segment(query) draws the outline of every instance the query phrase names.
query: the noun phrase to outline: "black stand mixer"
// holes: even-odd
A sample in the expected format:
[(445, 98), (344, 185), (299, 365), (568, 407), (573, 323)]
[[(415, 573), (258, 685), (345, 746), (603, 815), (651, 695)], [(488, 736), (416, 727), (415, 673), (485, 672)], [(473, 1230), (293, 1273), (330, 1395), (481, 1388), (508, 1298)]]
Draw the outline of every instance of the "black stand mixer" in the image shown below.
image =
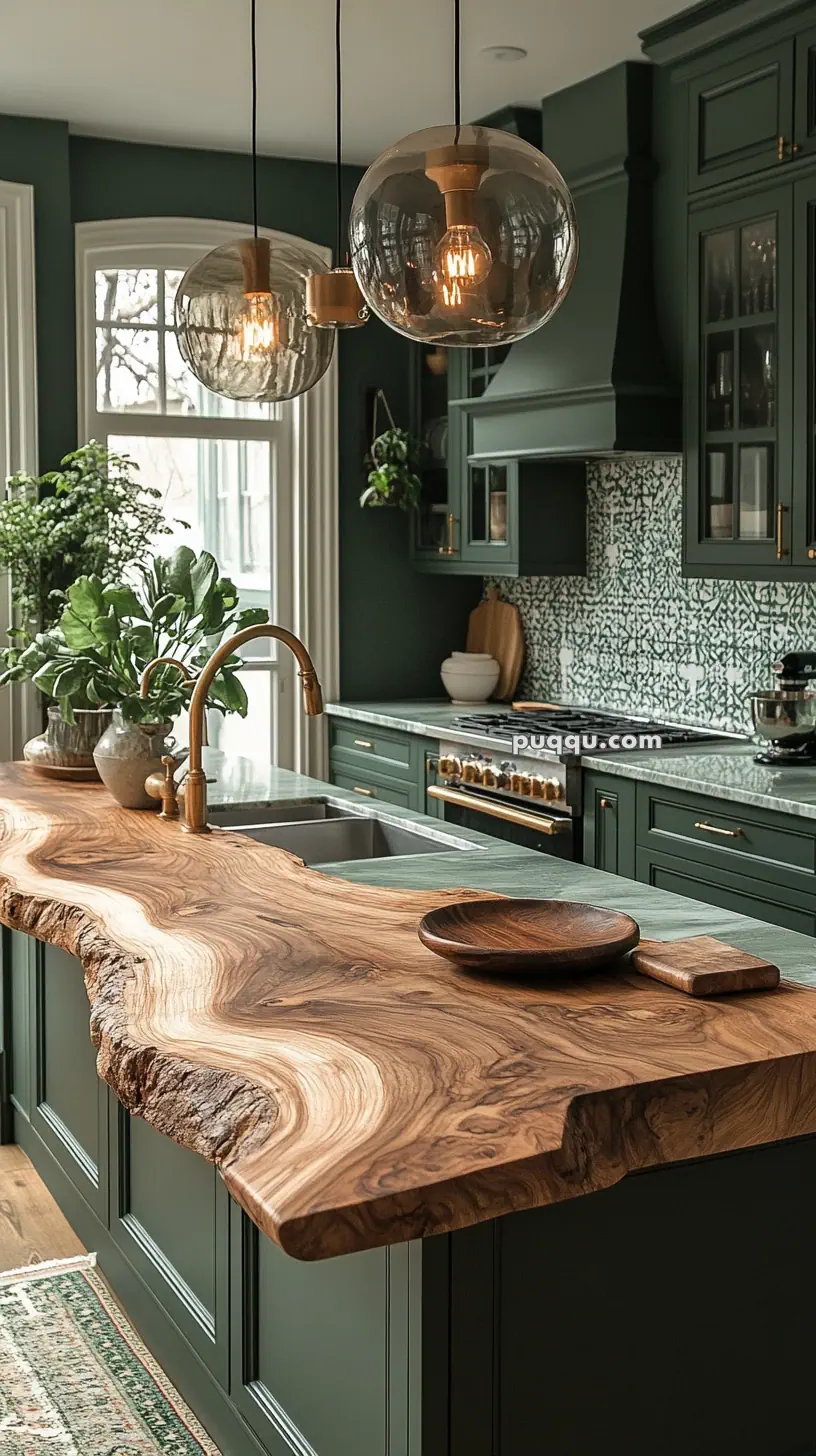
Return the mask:
[(795, 651), (786, 653), (773, 669), (778, 681), (778, 689), (755, 694), (751, 700), (754, 725), (759, 735), (768, 741), (769, 747), (755, 757), (757, 762), (777, 766), (816, 765), (816, 693), (812, 690), (816, 675), (816, 652)]

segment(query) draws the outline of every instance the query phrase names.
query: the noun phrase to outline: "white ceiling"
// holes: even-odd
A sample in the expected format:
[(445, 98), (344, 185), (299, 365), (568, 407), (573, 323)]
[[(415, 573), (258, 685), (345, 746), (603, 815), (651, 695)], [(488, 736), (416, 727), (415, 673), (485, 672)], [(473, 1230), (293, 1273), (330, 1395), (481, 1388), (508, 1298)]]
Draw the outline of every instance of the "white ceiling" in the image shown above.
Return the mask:
[[(249, 0), (0, 0), (0, 111), (68, 120), (74, 131), (136, 140), (246, 150), (249, 137)], [(475, 118), (509, 102), (539, 103), (541, 96), (640, 53), (637, 31), (685, 7), (678, 0), (462, 0), (463, 115)], [(343, 0), (345, 151), (348, 161), (368, 162), (390, 143), (415, 129), (451, 119), (452, 0)], [(328, 159), (333, 153), (333, 84), (334, 0), (258, 0), (260, 148), (267, 154)], [(479, 54), (482, 47), (497, 44), (523, 46), (529, 55), (517, 63), (502, 63)]]

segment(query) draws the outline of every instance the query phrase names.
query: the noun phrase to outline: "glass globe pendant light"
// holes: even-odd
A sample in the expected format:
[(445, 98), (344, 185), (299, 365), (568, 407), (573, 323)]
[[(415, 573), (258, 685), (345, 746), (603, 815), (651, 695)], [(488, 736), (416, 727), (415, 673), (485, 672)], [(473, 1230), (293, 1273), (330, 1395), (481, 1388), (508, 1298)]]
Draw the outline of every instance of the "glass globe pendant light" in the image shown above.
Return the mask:
[(545, 324), (569, 292), (577, 261), (579, 233), (571, 194), (556, 167), (542, 152), (514, 135), (489, 128), (461, 124), (460, 45), (460, 0), (454, 0), (455, 66), (455, 124), (412, 133), (379, 156), (361, 180), (352, 203), (350, 229), (352, 267), (364, 297), (374, 313), (397, 332), (414, 339), (449, 346), (476, 346), (515, 342)]
[(190, 267), (181, 280), (174, 301), (174, 322), (180, 353), (196, 378), (211, 392), (232, 400), (247, 402), (283, 401), (307, 392), (325, 373), (333, 357), (334, 333), (316, 330), (310, 325), (306, 308), (307, 280), (327, 271), (319, 253), (298, 241), (259, 237), (257, 171), (257, 81), (256, 0), (251, 0), (253, 236), (217, 247)]
[(348, 264), (348, 250), (342, 247), (343, 211), (342, 176), (342, 64), (341, 41), (341, 0), (335, 0), (335, 81), (336, 127), (336, 254), (338, 261), (345, 253), (345, 266), (337, 266), (329, 272), (316, 273), (307, 280), (307, 311), (310, 322), (319, 329), (356, 328), (366, 323), (370, 314), (353, 273)]

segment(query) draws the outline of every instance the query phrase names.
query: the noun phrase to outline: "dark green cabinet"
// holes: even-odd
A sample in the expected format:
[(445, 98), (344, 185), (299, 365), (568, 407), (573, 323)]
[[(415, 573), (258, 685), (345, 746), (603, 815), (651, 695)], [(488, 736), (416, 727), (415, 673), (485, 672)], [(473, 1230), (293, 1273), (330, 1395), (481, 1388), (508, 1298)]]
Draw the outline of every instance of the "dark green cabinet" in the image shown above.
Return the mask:
[(713, 574), (720, 568), (757, 567), (769, 572), (790, 566), (793, 480), (794, 191), (788, 186), (691, 211), (689, 244), (690, 294), (687, 382), (687, 464), (686, 563)]
[(97, 1074), (95, 1050), (89, 1032), (89, 1005), (79, 961), (63, 951), (38, 941), (33, 943), (33, 956), (29, 966), (29, 1019), (31, 1070), (31, 1124), (74, 1185), (104, 1222), (108, 1217), (108, 1090)]
[(635, 878), (635, 785), (633, 781), (614, 775), (586, 772), (583, 779), (583, 863), (628, 878)]
[(426, 785), (429, 772), (426, 755), (438, 753), (438, 745), (420, 736), (337, 717), (330, 721), (330, 782), (365, 800), (376, 800), (423, 812), (426, 806)]
[[(441, 351), (417, 350), (417, 429), (424, 446), (422, 504), (414, 529), (414, 562), (421, 570), (476, 575), (586, 575), (586, 472), (583, 463), (568, 461), (472, 458), (471, 404), (482, 396), (509, 351), (507, 346), (473, 350), (449, 349), (445, 355), (446, 374), (427, 377), (429, 364), (439, 359)], [(438, 453), (444, 448), (444, 471)], [(443, 403), (442, 387), (448, 390)]]
[(689, 87), (690, 127), (689, 187), (693, 191), (781, 165), (787, 160), (794, 133), (794, 40), (786, 39), (724, 65), (717, 66), (692, 81)]

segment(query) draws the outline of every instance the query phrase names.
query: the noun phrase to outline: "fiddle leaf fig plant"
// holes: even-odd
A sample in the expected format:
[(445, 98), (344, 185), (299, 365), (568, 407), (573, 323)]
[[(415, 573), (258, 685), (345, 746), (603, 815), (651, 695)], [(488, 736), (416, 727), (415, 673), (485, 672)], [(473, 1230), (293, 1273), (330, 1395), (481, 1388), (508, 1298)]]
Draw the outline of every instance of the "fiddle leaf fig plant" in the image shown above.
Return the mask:
[(421, 456), (421, 446), (407, 431), (393, 426), (374, 438), (367, 461), (370, 466), (367, 486), (360, 496), (360, 506), (374, 506), (395, 505), (404, 510), (418, 509), (420, 501), (421, 483), (417, 470)]
[[(66, 604), (55, 627), (37, 634), (26, 647), (5, 649), (0, 685), (31, 679), (44, 694), (58, 704), (64, 721), (74, 722), (74, 710), (117, 706), (127, 720), (154, 723), (170, 721), (188, 706), (193, 686), (170, 664), (154, 672), (147, 698), (140, 697), (140, 682), (146, 664), (157, 656), (171, 656), (184, 663), (195, 677), (225, 634), (267, 620), (263, 608), (240, 609), (237, 589), (229, 578), (221, 576), (215, 558), (208, 552), (197, 553), (182, 545), (171, 556), (155, 558), (149, 567), (139, 569), (135, 583), (117, 582), (106, 585), (98, 574), (81, 576), (68, 588)], [(207, 706), (247, 716), (247, 695), (237, 673), (243, 663), (237, 655), (231, 655), (213, 680)]]

